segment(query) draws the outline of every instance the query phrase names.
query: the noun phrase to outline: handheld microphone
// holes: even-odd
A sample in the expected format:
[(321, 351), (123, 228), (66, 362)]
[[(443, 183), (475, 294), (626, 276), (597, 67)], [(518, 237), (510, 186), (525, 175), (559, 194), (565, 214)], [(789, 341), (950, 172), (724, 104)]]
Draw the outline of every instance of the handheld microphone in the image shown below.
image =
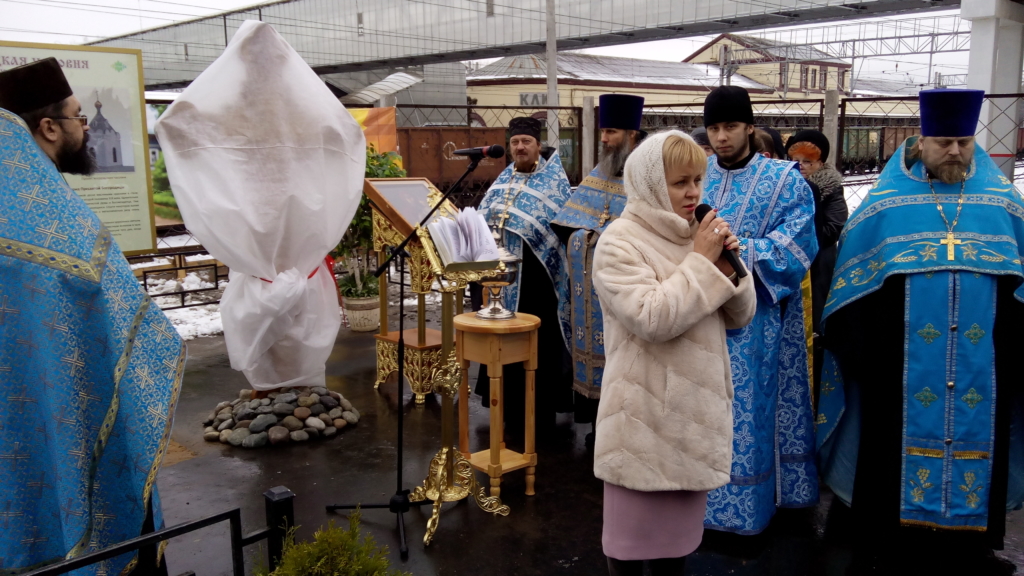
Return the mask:
[(505, 153), (504, 147), (499, 145), (486, 146), (455, 150), (451, 155), (460, 156), (468, 156), (472, 158), (482, 158), (487, 157), (496, 159), (504, 157)]
[[(747, 276), (747, 270), (740, 261), (736, 253), (731, 250), (723, 250), (722, 254), (737, 274), (737, 278), (742, 278)], [(714, 210), (710, 205), (701, 203), (695, 208), (695, 216), (698, 222), (701, 222), (707, 214)]]

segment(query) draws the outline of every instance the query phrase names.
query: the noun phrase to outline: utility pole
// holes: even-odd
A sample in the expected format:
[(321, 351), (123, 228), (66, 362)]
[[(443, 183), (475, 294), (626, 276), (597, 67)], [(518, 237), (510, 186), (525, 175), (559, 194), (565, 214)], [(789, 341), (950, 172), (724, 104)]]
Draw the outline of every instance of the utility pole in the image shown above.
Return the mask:
[[(546, 7), (547, 11), (546, 22), (547, 35), (546, 54), (547, 78), (547, 103), (549, 107), (559, 106), (559, 102), (557, 82), (557, 30), (555, 16), (555, 0), (546, 0)], [(559, 132), (558, 111), (549, 108), (547, 112), (548, 138), (548, 145), (558, 150), (560, 141)]]

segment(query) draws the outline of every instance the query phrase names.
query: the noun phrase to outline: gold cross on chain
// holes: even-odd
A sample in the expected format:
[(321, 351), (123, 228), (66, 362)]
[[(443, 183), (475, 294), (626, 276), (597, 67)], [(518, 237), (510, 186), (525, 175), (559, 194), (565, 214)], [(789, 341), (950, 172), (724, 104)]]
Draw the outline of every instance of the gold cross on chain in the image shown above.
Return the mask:
[(962, 241), (954, 239), (954, 234), (948, 231), (946, 237), (940, 241), (940, 244), (947, 245), (947, 260), (952, 261), (955, 257), (955, 245), (962, 244)]

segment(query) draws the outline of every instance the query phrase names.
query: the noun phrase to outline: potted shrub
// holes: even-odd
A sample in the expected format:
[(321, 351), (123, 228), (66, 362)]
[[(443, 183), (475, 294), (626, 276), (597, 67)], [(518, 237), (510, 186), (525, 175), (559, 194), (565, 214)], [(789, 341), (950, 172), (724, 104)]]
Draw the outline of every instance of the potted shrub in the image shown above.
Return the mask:
[[(338, 285), (351, 328), (355, 331), (373, 331), (379, 327), (379, 291), (378, 280), (371, 275), (377, 262), (373, 248), (372, 214), (369, 201), (364, 195), (350, 225), (335, 252), (338, 256), (346, 261), (348, 273), (338, 280)], [(386, 178), (405, 177), (406, 173), (398, 164), (399, 156), (393, 152), (381, 154), (376, 151), (373, 144), (367, 146), (365, 176), (369, 178)]]

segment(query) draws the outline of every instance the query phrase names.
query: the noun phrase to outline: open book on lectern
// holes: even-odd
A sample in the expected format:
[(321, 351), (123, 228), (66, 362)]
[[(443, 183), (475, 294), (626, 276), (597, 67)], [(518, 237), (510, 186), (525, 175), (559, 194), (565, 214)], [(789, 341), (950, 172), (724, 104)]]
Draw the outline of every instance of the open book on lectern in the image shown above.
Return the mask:
[[(496, 265), (500, 257), (496, 243), (482, 214), (471, 208), (460, 211), (448, 201), (436, 212), (433, 219), (426, 227), (437, 254), (445, 268), (454, 263), (476, 262), (481, 264)], [(405, 178), (371, 179), (367, 178), (364, 185), (364, 192), (375, 206), (399, 234), (410, 235), (443, 195), (426, 178)]]

